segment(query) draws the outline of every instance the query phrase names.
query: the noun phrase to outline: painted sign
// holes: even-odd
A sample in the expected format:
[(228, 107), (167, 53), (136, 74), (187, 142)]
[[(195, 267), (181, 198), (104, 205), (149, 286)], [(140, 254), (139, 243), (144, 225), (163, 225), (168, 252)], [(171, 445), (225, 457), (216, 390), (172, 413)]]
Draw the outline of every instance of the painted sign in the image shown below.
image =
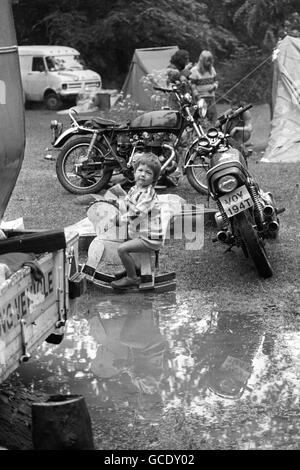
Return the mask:
[(31, 282), (25, 287), (19, 291), (11, 298), (0, 306), (0, 338), (4, 336), (19, 323), (20, 318), (32, 314), (38, 306), (42, 304), (49, 296), (53, 296), (53, 300), (55, 303), (56, 299), (54, 290), (53, 271), (52, 269), (44, 273), (44, 279), (40, 282)]

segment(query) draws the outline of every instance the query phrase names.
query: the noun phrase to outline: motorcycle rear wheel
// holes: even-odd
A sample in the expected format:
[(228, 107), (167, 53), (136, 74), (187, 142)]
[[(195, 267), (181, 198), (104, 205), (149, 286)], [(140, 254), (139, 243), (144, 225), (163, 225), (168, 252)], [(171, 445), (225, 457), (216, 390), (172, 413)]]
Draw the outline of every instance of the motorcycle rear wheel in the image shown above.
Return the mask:
[[(85, 136), (79, 137), (72, 137), (62, 148), (57, 158), (56, 165), (56, 172), (58, 179), (61, 184), (68, 192), (79, 195), (83, 195), (92, 193), (96, 193), (105, 188), (106, 188), (112, 176), (113, 172), (113, 168), (101, 168), (101, 170), (86, 172), (86, 174), (82, 173), (81, 176), (75, 172), (76, 164), (80, 164), (87, 154), (89, 146), (91, 141), (91, 137)], [(90, 157), (93, 161), (104, 162), (104, 156), (107, 152), (103, 145), (96, 143), (93, 148)]]
[(186, 175), (189, 182), (194, 189), (201, 194), (207, 195), (208, 191), (206, 174), (208, 169), (208, 164), (205, 160), (197, 151), (197, 146), (198, 142), (194, 142), (188, 149), (184, 160), (185, 164), (191, 159), (194, 165), (186, 167)]
[(253, 227), (250, 212), (242, 212), (236, 216), (237, 228), (240, 234), (242, 241), (247, 249), (248, 253), (252, 259), (257, 270), (259, 275), (264, 278), (268, 278), (273, 275), (273, 271), (269, 261), (265, 250), (263, 241), (259, 238)]

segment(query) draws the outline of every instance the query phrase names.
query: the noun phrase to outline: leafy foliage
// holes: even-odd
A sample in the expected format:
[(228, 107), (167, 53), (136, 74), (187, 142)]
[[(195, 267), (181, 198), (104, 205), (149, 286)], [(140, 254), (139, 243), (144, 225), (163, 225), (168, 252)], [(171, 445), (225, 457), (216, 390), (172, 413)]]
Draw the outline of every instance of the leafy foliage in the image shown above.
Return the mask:
[(231, 100), (241, 99), (253, 103), (270, 102), (271, 96), (272, 63), (270, 54), (266, 53), (262, 54), (261, 50), (255, 46), (239, 45), (227, 60), (223, 62), (217, 74), (222, 77), (218, 92), (220, 101), (225, 98)]
[(279, 36), (284, 33), (284, 27), (285, 23), (297, 8), (297, 1), (293, 0), (245, 0), (242, 4), (236, 11), (234, 15), (234, 21), (237, 22), (239, 21), (246, 25), (246, 29), (249, 36), (257, 45), (262, 44), (264, 48), (269, 49), (275, 46), (276, 43)]

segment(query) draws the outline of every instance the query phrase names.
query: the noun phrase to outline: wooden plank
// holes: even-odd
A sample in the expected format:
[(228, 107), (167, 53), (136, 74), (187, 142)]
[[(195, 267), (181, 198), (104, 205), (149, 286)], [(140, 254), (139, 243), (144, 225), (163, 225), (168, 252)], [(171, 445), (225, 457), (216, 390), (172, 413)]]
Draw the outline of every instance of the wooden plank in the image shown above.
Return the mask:
[(106, 274), (99, 271), (95, 271), (94, 278), (94, 279), (110, 283), (111, 282), (115, 280), (115, 276), (113, 275)]
[(95, 273), (95, 271), (96, 271), (94, 267), (90, 266), (86, 263), (82, 265), (81, 270), (82, 273), (90, 277), (94, 277)]
[(110, 284), (103, 281), (92, 279), (92, 280), (87, 278), (87, 282), (90, 286), (94, 286), (105, 293), (112, 293), (113, 291), (113, 289)]
[(168, 272), (159, 274), (155, 276), (155, 284), (157, 284), (163, 282), (174, 280), (176, 277), (176, 272), (172, 271), (174, 272)]
[(167, 282), (162, 282), (154, 285), (154, 289), (155, 293), (162, 293), (176, 290), (176, 281), (165, 281)]
[(154, 274), (152, 266), (151, 257), (151, 253), (149, 252), (142, 252), (138, 253), (141, 266), (141, 284), (140, 289), (142, 285), (146, 288), (148, 288), (152, 285), (153, 288), (154, 284)]
[(16, 272), (8, 281), (1, 292), (0, 315), (0, 337), (4, 337), (7, 344), (12, 341), (20, 334), (19, 330), (14, 327), (18, 325), (18, 319), (23, 318), (31, 322), (35, 322), (42, 312), (54, 305), (57, 309), (57, 303), (58, 273), (52, 260), (47, 257), (44, 263), (41, 259), (39, 264), (44, 276), (44, 281), (40, 282), (34, 281), (30, 273), (30, 268), (24, 268)]
[[(26, 323), (25, 330), (25, 335), (28, 346), (27, 348), (29, 353), (32, 354), (36, 349), (55, 329), (55, 324), (57, 317), (57, 310), (55, 305), (52, 305), (51, 307), (41, 313), (36, 323), (37, 324)], [(0, 381), (4, 380), (20, 365), (19, 360), (23, 353), (21, 338), (21, 328), (19, 323), (16, 328), (18, 334), (13, 342), (5, 346), (4, 357), (4, 363), (0, 364)]]
[(87, 280), (90, 285), (99, 289), (105, 293), (113, 294), (124, 293), (137, 293), (142, 292), (153, 291), (157, 293), (161, 293), (176, 290), (176, 281), (172, 280), (161, 282), (153, 285), (149, 283), (146, 283), (137, 287), (132, 286), (131, 288), (125, 289), (113, 289), (111, 285), (105, 281), (97, 280), (95, 278), (91, 281)]

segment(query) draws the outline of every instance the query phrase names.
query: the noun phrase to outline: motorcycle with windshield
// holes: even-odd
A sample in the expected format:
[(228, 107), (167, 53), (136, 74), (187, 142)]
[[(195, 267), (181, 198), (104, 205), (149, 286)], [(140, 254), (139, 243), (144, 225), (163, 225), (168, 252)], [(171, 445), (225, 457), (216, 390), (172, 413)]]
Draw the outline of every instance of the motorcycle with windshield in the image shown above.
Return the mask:
[(232, 145), (229, 135), (226, 131), (231, 120), (237, 117), (253, 105), (249, 105), (239, 108), (233, 113), (218, 117), (220, 128), (210, 128), (205, 136), (197, 140), (197, 152), (205, 158), (207, 163), (206, 178), (209, 196), (216, 202), (218, 210), (215, 216), (218, 232), (213, 241), (219, 241), (227, 245), (229, 251), (234, 246), (241, 247), (245, 256), (251, 258), (260, 276), (267, 278), (273, 275), (273, 271), (265, 249), (265, 240), (277, 239), (279, 228), (278, 214), (285, 210), (276, 208), (272, 194), (263, 192), (249, 170), (242, 149)]
[(69, 111), (72, 126), (63, 132), (63, 125), (56, 121), (51, 121), (52, 136), (52, 144), (55, 149), (60, 149), (56, 162), (56, 171), (58, 179), (63, 187), (69, 192), (80, 195), (97, 192), (107, 187), (112, 178), (113, 174), (119, 173), (125, 177), (125, 181), (134, 184), (133, 164), (136, 153), (144, 151), (152, 152), (157, 155), (161, 163), (161, 174), (160, 181), (175, 172), (178, 166), (179, 154), (178, 149), (183, 134), (189, 128), (200, 137), (204, 134), (197, 118), (197, 112), (205, 112), (205, 103), (201, 99), (197, 104), (193, 104), (192, 97), (189, 93), (180, 93), (179, 88), (175, 85), (170, 88), (153, 87), (156, 90), (174, 94), (180, 106), (178, 111), (167, 108), (147, 112), (124, 124), (99, 117), (95, 117), (87, 119), (76, 119), (76, 112), (73, 107)]

